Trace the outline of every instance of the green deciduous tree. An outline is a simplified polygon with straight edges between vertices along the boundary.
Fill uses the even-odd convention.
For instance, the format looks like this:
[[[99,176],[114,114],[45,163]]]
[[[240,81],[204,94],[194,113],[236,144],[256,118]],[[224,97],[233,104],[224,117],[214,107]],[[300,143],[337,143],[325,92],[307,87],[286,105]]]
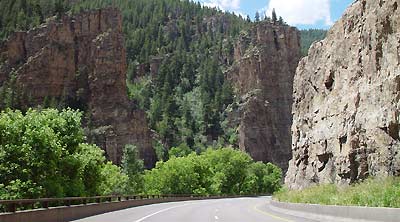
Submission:
[[[126,193],[132,194],[136,194],[141,192],[143,188],[143,181],[142,174],[144,170],[144,162],[139,157],[139,152],[136,146],[129,144],[124,147],[123,151],[122,166],[123,173],[127,175],[128,177],[128,183],[126,187]]]
[[[177,154],[178,157],[172,158],[165,162],[158,162],[155,169],[146,172],[144,177],[145,191],[149,193],[154,193],[169,194],[173,193],[180,194],[243,194],[272,193],[280,188],[282,174],[279,168],[271,164],[266,164],[259,162],[255,163],[246,153],[229,148],[216,149],[210,149],[199,155],[193,153],[183,157]]]
[[[172,147],[169,151],[169,157],[183,157],[187,156],[193,152],[193,150],[191,150],[189,146],[184,143],[183,143],[177,147]]]
[[[9,110],[1,112],[0,119],[0,199],[78,196],[97,195],[101,193],[102,173],[105,158],[101,149],[93,145],[85,144],[83,131],[81,127],[81,113],[68,109],[60,111],[54,109],[36,110],[30,109],[24,114],[19,111],[13,111]]]
[[[127,187],[129,183],[129,177],[125,174],[123,173],[121,168],[117,166],[112,164],[111,162],[107,162],[103,167],[101,174],[102,179],[101,183],[99,187],[100,193],[102,195],[119,195],[126,194]]]

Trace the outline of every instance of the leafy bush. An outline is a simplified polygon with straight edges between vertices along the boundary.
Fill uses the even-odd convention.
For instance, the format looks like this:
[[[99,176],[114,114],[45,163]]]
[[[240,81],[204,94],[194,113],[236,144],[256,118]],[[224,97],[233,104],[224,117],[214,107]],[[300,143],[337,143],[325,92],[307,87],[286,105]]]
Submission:
[[[104,193],[104,174],[110,171],[110,166],[104,165],[105,158],[101,149],[94,145],[85,144],[83,131],[81,127],[81,113],[70,109],[59,111],[54,109],[38,110],[29,109],[25,114],[19,111],[6,110],[0,113],[0,199],[36,198],[43,197],[88,196]]]
[[[282,174],[280,169],[272,164],[264,164],[260,162],[254,163],[249,155],[243,152],[229,148],[216,149],[210,149],[199,155],[192,153],[185,157],[173,157],[166,162],[158,162],[155,168],[150,171],[146,171],[144,176],[145,192],[155,194],[244,194],[271,193],[280,188],[280,183]]]
[[[172,147],[169,151],[168,153],[169,157],[183,157],[187,156],[193,152],[193,150],[191,150],[189,146],[187,146],[184,142],[177,147]]]
[[[111,162],[107,162],[104,166],[101,172],[102,181],[99,188],[101,196],[102,195],[120,195],[125,194],[125,193],[127,189],[127,185],[129,182],[129,178],[126,174],[122,173],[122,169],[121,168],[117,166],[112,164]]]
[[[389,177],[387,178],[371,178],[359,183],[343,186],[339,186],[332,184],[328,184],[315,186],[301,190],[289,190],[285,188],[274,194],[274,198],[278,199],[279,201],[299,203],[307,203],[331,205],[350,205],[376,207],[393,207],[400,208],[400,178]]]

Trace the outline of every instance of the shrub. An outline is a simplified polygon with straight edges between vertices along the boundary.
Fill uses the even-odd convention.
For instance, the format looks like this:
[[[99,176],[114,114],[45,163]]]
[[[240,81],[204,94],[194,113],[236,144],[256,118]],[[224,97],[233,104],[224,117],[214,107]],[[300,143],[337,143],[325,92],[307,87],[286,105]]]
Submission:
[[[315,186],[301,190],[289,190],[285,188],[274,194],[274,198],[275,198],[281,201],[299,203],[307,203],[333,205],[350,205],[376,207],[393,207],[400,208],[400,178],[396,177],[389,177],[387,178],[371,178],[361,182],[349,185],[340,186],[332,184],[327,184]]]
[[[282,174],[280,169],[272,164],[264,164],[260,162],[254,163],[250,156],[243,152],[229,148],[216,149],[218,150],[210,149],[199,155],[192,153],[185,157],[175,157],[165,162],[158,162],[155,169],[146,172],[144,177],[145,191],[150,194],[244,194],[271,193],[280,188],[280,183]]]

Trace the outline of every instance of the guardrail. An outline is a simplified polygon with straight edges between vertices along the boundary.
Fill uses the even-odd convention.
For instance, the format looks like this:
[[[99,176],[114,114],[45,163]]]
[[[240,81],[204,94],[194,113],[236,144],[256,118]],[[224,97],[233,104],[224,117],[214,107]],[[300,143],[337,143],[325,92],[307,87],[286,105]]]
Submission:
[[[85,205],[91,203],[101,203],[132,200],[153,199],[178,198],[203,197],[211,197],[208,195],[201,195],[192,194],[188,195],[120,195],[106,196],[84,197],[78,197],[56,198],[50,198],[30,199],[8,200],[0,200],[0,213],[13,213],[17,211],[37,209],[47,209],[50,207],[71,206],[74,205]]]
[[[67,222],[91,216],[138,206],[170,202],[197,200],[226,198],[245,197],[241,195],[222,195],[218,196],[206,195],[199,195],[192,194],[188,195],[138,195],[116,196],[77,197],[65,198],[53,198],[31,199],[9,200],[0,200],[0,208],[3,208],[4,213],[0,213],[0,222]],[[246,197],[252,197],[257,195],[247,195]]]

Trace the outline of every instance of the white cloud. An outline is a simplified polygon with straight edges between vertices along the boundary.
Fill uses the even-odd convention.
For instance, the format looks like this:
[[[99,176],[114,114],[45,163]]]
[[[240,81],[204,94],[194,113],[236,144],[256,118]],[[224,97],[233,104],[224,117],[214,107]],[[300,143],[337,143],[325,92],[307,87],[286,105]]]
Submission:
[[[278,16],[282,16],[287,23],[291,25],[311,25],[316,23],[320,21],[323,21],[325,25],[332,25],[330,10],[330,0],[270,0],[269,4],[267,7],[266,13],[270,16],[274,7]]]
[[[204,1],[204,3],[205,7],[206,6],[219,8],[223,10],[236,10],[240,9],[240,1],[242,0],[208,0]]]

